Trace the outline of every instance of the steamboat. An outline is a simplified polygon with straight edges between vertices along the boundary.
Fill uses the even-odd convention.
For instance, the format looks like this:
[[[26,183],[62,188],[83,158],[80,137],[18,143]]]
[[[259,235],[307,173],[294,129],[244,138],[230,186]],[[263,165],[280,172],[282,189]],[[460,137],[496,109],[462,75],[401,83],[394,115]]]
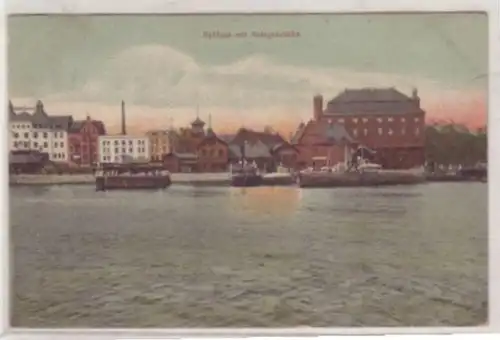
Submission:
[[[172,182],[170,173],[164,169],[163,164],[151,164],[147,163],[139,164],[126,164],[104,163],[97,168],[95,174],[95,179],[96,191],[119,190],[148,189],[165,189],[170,186]]]
[[[263,177],[258,168],[254,163],[249,163],[242,159],[238,164],[231,167],[231,186],[236,187],[252,187],[259,186],[263,184]]]
[[[383,169],[381,165],[372,162],[367,158],[363,157],[363,153],[367,150],[359,148],[353,155],[350,164],[344,163],[340,163],[333,167],[323,167],[318,171],[312,168],[299,172],[296,177],[296,182],[298,186],[302,188],[327,187],[349,187],[403,185],[412,185],[426,182],[425,172],[423,168],[404,170]]]

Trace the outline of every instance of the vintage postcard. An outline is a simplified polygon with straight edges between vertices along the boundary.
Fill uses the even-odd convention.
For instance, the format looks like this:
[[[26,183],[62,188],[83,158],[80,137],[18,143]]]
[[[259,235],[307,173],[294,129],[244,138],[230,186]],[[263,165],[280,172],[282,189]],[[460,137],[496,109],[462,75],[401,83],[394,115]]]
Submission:
[[[484,12],[424,14],[140,15],[13,15],[8,18],[8,131],[10,202],[11,300],[10,321],[13,328],[96,328],[391,327],[479,326],[488,324],[488,221],[487,212],[488,17]]]

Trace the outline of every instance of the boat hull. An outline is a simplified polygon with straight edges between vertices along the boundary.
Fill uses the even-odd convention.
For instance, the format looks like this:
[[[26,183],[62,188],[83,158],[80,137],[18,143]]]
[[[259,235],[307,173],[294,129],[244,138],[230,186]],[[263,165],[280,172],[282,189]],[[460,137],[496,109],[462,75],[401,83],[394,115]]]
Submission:
[[[409,173],[403,173],[392,172],[388,173],[378,172],[353,172],[349,173],[299,173],[296,179],[298,187],[305,188],[340,187],[362,187],[379,186],[402,185],[413,185],[423,183],[425,182],[425,176],[419,174]]]
[[[252,187],[261,186],[263,183],[263,177],[259,175],[233,175],[231,178],[231,186],[236,187]]]
[[[169,175],[161,176],[152,176],[145,175],[141,176],[100,176],[96,177],[96,191],[118,190],[149,189],[155,190],[156,189],[165,189],[171,185],[171,178]]]

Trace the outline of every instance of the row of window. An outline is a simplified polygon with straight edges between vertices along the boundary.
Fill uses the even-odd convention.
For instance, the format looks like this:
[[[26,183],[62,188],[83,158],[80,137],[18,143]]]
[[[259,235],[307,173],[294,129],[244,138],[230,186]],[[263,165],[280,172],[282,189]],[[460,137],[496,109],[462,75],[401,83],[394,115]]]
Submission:
[[[42,137],[45,139],[49,138],[48,137],[48,132],[38,133],[40,132],[33,132],[32,134],[33,138],[38,139],[36,138]],[[55,138],[62,137],[60,138],[64,137],[64,133],[62,132],[54,132],[54,135],[53,135]],[[30,138],[30,133],[28,132],[24,132],[23,135],[25,139]],[[17,132],[13,132],[13,137],[16,139],[20,137],[20,134]]]
[[[20,147],[28,148],[30,144],[30,142],[26,141],[15,141],[13,144],[14,148],[22,148]],[[40,143],[36,142],[33,142],[32,144],[34,148],[42,147],[45,149],[49,148],[49,143],[47,142]],[[64,148],[64,143],[62,142],[56,142],[52,145],[54,145],[54,148]]]
[[[53,159],[65,159],[65,154],[63,153],[54,153],[52,156]]]
[[[115,140],[113,141],[113,145],[117,146],[121,144],[122,145],[134,145],[133,140],[129,139],[128,141],[123,139],[124,140],[118,141],[120,140]],[[107,140],[103,140],[105,141],[102,141],[102,145],[107,146],[111,146],[111,141]],[[136,140],[137,144],[140,145],[145,145],[147,141],[143,140]]]
[[[388,117],[384,118],[380,117],[376,117],[378,118],[375,118],[378,123],[383,123],[385,119],[388,122],[394,122],[396,118],[392,117]],[[369,119],[370,118],[351,118],[351,120],[355,125],[359,122],[368,123]],[[337,121],[335,122],[341,123],[345,123],[346,119],[344,118],[339,118],[335,120]],[[401,117],[399,122],[405,123],[406,121],[406,117]],[[420,122],[420,118],[416,117],[413,118],[414,122],[416,123]],[[331,118],[329,121],[331,124],[333,121]]]
[[[122,153],[126,153],[133,154],[134,152],[134,148],[132,147],[122,147],[121,150],[119,147],[115,147],[117,148],[114,148],[114,153],[116,154],[120,153],[120,149],[121,151]],[[139,146],[135,148],[136,153],[144,153],[146,152],[146,148],[144,147]],[[106,147],[102,149],[102,153],[105,154],[110,154],[112,149]]]
[[[384,129],[380,127],[377,130],[378,135],[382,136],[382,135],[386,134],[390,136],[394,135],[395,131],[394,130],[390,128],[384,131]],[[358,134],[358,129],[353,129],[351,134],[355,137],[356,137],[360,134]],[[414,135],[417,136],[420,134],[420,128],[416,127],[414,131]],[[400,131],[400,135],[406,135],[407,130],[405,129],[407,128],[402,128]],[[364,136],[367,136],[369,131],[365,127],[362,131]]]
[[[222,157],[224,155],[224,151],[222,149],[216,150],[208,150],[202,149],[201,151],[201,155],[204,156],[208,156],[212,157],[217,156]]]

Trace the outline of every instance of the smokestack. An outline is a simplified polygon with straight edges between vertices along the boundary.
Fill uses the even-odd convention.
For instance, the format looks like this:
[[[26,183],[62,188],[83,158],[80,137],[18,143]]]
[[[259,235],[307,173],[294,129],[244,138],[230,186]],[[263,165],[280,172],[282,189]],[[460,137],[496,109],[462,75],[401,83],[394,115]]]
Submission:
[[[323,99],[322,95],[321,95],[317,94],[319,95],[314,96],[313,101],[313,116],[316,121],[322,120],[321,119],[323,115]]]
[[[121,131],[122,135],[126,135],[126,123],[125,108],[125,104],[123,100],[122,99],[121,106],[121,121],[122,127]]]

